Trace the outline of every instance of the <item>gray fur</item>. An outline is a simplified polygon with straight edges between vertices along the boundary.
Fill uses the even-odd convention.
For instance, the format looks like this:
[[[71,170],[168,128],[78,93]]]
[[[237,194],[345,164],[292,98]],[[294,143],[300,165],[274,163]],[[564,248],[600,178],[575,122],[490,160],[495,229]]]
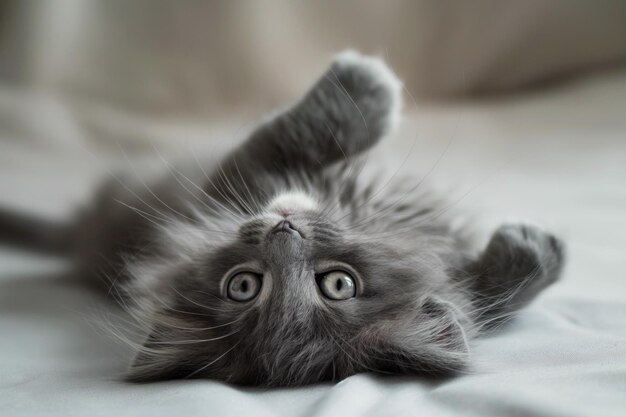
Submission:
[[[462,369],[468,361],[470,341],[484,328],[503,321],[558,278],[563,261],[563,246],[556,238],[531,226],[511,225],[497,229],[483,253],[476,257],[464,231],[453,228],[445,199],[415,186],[415,179],[400,178],[380,189],[361,175],[362,155],[392,129],[400,107],[400,84],[380,60],[344,52],[298,104],[261,125],[247,141],[215,167],[193,177],[174,171],[151,189],[108,186],[68,235],[75,237],[71,249],[81,274],[100,277],[130,311],[148,334],[126,376],[133,381],[196,377],[219,379],[239,384],[280,386],[308,384],[324,380],[338,380],[359,372],[430,375],[450,374]],[[276,196],[296,190],[317,203],[315,207],[284,214],[298,233],[271,233],[281,218],[267,208]],[[348,272],[356,279],[356,297],[339,301],[325,298],[318,287],[319,275],[335,267]],[[251,301],[237,302],[224,295],[229,274],[240,268],[259,274],[263,282],[259,294]]]

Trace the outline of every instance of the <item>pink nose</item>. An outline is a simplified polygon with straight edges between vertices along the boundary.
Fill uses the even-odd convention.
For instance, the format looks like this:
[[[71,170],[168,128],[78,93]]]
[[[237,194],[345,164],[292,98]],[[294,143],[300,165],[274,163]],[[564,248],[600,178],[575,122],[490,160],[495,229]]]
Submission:
[[[286,218],[291,215],[295,214],[295,212],[296,211],[285,208],[280,210],[279,213],[282,217]]]

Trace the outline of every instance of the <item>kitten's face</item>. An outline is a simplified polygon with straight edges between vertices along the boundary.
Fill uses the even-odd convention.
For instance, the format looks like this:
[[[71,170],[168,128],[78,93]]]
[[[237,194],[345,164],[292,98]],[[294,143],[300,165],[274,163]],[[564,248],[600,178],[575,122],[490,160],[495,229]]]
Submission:
[[[427,373],[451,371],[461,367],[468,355],[462,317],[449,307],[451,300],[461,305],[467,302],[461,293],[452,292],[444,266],[428,253],[412,253],[408,242],[373,238],[353,229],[341,210],[316,201],[303,193],[282,195],[269,202],[261,214],[240,223],[232,237],[193,261],[174,281],[173,288],[160,290],[168,301],[156,309],[152,334],[132,368],[130,378],[137,380],[178,377],[202,377],[220,379],[235,383],[269,385],[296,385],[343,378],[358,372]]]

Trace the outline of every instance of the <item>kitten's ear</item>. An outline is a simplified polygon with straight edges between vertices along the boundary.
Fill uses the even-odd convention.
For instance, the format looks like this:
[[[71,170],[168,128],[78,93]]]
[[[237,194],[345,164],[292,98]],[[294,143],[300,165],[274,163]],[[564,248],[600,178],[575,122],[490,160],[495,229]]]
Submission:
[[[465,367],[469,358],[470,352],[469,340],[472,336],[472,326],[469,318],[451,302],[447,302],[435,296],[429,296],[422,304],[421,312],[417,319],[417,326],[424,334],[424,338],[427,342],[420,357],[431,357],[421,366],[430,368],[430,374],[441,375],[453,373]]]
[[[353,51],[346,51],[336,56],[329,68],[299,103],[260,126],[247,143],[248,150],[257,158],[269,150],[272,163],[288,167],[295,160],[301,168],[303,163],[316,166],[328,164],[344,158],[354,156],[371,147],[394,128],[398,122],[401,105],[401,83],[381,59],[361,55]]]
[[[563,243],[555,237],[534,226],[516,224],[501,226],[492,236],[486,248],[479,258],[470,264],[467,269],[479,314],[478,319],[486,328],[508,318],[515,311],[523,307],[530,302],[542,291],[559,278],[564,263],[565,251]]]
[[[383,356],[384,360],[376,363],[377,369],[399,373],[415,373],[433,376],[444,376],[452,374],[464,368],[467,364],[470,353],[468,340],[472,335],[472,327],[468,317],[464,316],[438,297],[428,297],[422,304],[417,315],[409,319],[400,321],[391,326],[392,330],[389,339],[387,348],[383,347],[378,356]]]

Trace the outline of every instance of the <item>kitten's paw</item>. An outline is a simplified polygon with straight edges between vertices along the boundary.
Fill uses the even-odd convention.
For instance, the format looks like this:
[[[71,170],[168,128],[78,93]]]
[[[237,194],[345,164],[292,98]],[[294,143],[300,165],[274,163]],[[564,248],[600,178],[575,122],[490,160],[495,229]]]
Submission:
[[[469,267],[468,271],[474,279],[473,288],[482,326],[489,327],[497,324],[508,318],[510,314],[532,301],[539,293],[558,279],[564,263],[564,245],[559,239],[537,227],[523,224],[510,224],[502,226],[495,231],[486,248],[478,260]]]
[[[352,50],[348,50],[335,55],[328,75],[332,81],[337,82],[337,87],[344,90],[369,125],[368,128],[376,131],[378,135],[386,135],[395,129],[399,121],[402,104],[402,84],[392,71],[381,58],[366,56]]]
[[[510,270],[510,276],[522,279],[530,279],[530,284],[538,286],[542,288],[552,283],[558,279],[564,261],[565,251],[563,243],[553,235],[542,230],[538,227],[524,224],[513,224],[511,225],[504,225],[497,229],[492,238],[486,252],[494,262],[507,263]]]
[[[260,159],[259,149],[266,149],[273,169],[278,165],[317,169],[342,160],[346,161],[372,148],[398,124],[400,112],[402,84],[381,59],[364,56],[350,50],[337,55],[330,66],[299,102],[288,110],[273,117],[257,129],[251,136],[250,142],[254,144],[254,159]]]

